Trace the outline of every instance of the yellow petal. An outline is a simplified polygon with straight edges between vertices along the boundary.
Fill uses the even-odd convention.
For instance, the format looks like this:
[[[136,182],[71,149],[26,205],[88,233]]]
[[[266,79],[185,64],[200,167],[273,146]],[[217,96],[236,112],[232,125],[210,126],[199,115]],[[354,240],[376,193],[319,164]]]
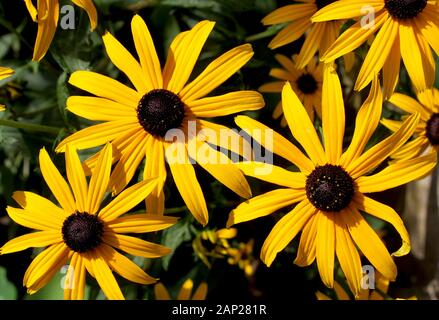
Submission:
[[[366,151],[362,155],[352,162],[348,164],[346,168],[349,174],[355,179],[365,174],[382,163],[387,157],[391,155],[393,151],[399,149],[412,135],[415,130],[419,120],[419,113],[415,113],[406,119],[400,129],[390,136]]]
[[[132,20],[131,24],[132,32],[136,50],[139,56],[141,66],[144,74],[145,80],[148,86],[146,91],[163,88],[163,81],[160,64],[154,44],[150,33],[143,19],[139,15],[135,15]]]
[[[415,22],[422,34],[426,39],[435,52],[439,55],[439,40],[437,36],[439,29],[439,20],[438,16],[439,12],[438,7],[435,7],[431,4],[427,3],[426,7],[419,15],[419,19],[415,19]]]
[[[133,108],[137,106],[142,96],[142,94],[109,77],[90,71],[75,71],[68,80],[70,84],[99,97],[105,98]]]
[[[47,211],[47,206],[43,212],[30,211],[11,207],[7,207],[7,211],[10,218],[17,223],[28,228],[37,230],[56,231],[60,230],[64,221],[62,218],[54,215],[50,215]]]
[[[104,258],[98,255],[92,254],[90,259],[90,263],[93,269],[94,275],[98,283],[106,297],[111,300],[124,300],[124,297],[116,280],[113,274]]]
[[[365,196],[359,193],[356,193],[354,199],[353,199],[357,208],[374,216],[391,224],[396,230],[400,236],[402,240],[402,244],[400,248],[391,255],[395,256],[401,256],[405,255],[409,253],[411,248],[410,242],[409,235],[400,216],[390,207]]]
[[[105,232],[103,236],[103,241],[107,244],[113,247],[132,255],[147,258],[158,258],[168,254],[171,252],[171,249],[157,244],[136,238],[124,235],[116,234],[112,232]]]
[[[69,250],[67,246],[63,243],[59,243],[51,246],[46,249],[39,254],[36,257],[29,266],[25,273],[23,280],[23,285],[27,287],[29,293],[33,293],[37,291],[47,284],[55,274],[59,272],[62,266],[64,266],[68,258]]]
[[[179,93],[188,80],[198,58],[204,44],[213,28],[215,23],[210,21],[204,20],[195,25],[190,31],[186,32],[181,37],[176,37],[171,45],[163,73],[164,88],[175,93]]]
[[[334,282],[334,267],[335,245],[335,236],[334,217],[334,213],[326,213],[321,211],[317,213],[318,217],[317,226],[316,253],[317,264],[320,276],[324,284],[329,288],[333,288]]]
[[[217,230],[216,233],[217,237],[220,239],[231,239],[237,236],[237,229],[235,228],[222,228],[224,229]]]
[[[156,279],[152,277],[145,273],[142,269],[129,259],[119,253],[108,245],[102,244],[104,245],[99,246],[98,251],[102,256],[105,261],[112,270],[119,274],[126,279],[133,282],[143,284],[145,285],[155,283]]]
[[[315,13],[312,18],[312,22],[317,22],[334,20],[354,18],[359,17],[365,14],[364,10],[365,6],[364,0],[352,0],[348,1],[336,1],[324,7]],[[367,6],[374,10],[373,12],[377,12],[384,8],[384,0],[370,0],[367,2]]]
[[[310,31],[307,35],[296,61],[297,66],[299,69],[303,69],[315,55],[315,54],[319,47],[322,41],[322,38],[327,36],[325,31],[326,23],[314,23]]]
[[[322,115],[323,117],[322,122],[326,156],[330,164],[336,164],[342,154],[345,125],[345,114],[342,90],[339,78],[333,64],[326,64],[324,70],[324,77],[322,93]]]
[[[70,145],[67,144],[65,158],[66,156],[66,170],[69,183],[71,187],[76,200],[76,208],[81,212],[88,212],[89,206],[88,208],[87,198],[88,188],[86,178],[79,158],[76,149]]]
[[[90,21],[90,28],[92,32],[96,27],[98,21],[98,17],[97,12],[92,0],[72,0],[73,3],[82,8],[86,11]]]
[[[335,214],[335,230],[336,238],[335,242],[336,246],[336,255],[345,276],[350,289],[356,297],[360,293],[361,287],[362,275],[362,268],[360,256],[356,247],[349,233],[347,225],[343,221],[339,214]],[[347,214],[351,214],[348,211]]]
[[[147,179],[132,186],[128,188],[123,191],[114,199],[106,206],[99,212],[99,217],[104,220],[108,222],[117,218],[121,215],[127,212],[146,198],[155,187],[157,183],[157,179]]]
[[[0,67],[0,80],[3,80],[11,76],[15,73],[15,71],[9,68],[5,67]]]
[[[261,250],[260,258],[269,267],[274,260],[277,254],[285,248],[310,219],[316,212],[316,209],[306,200],[302,200],[295,208],[280,219],[276,224],[266,239]]]
[[[208,289],[207,283],[203,282],[202,282],[196,290],[192,297],[192,300],[206,300],[207,293]]]
[[[305,3],[303,4],[297,4],[287,5],[277,9],[272,12],[262,19],[262,23],[265,25],[270,25],[284,23],[303,18],[309,18],[315,11],[316,13],[316,8],[315,4],[311,3]]]
[[[102,37],[105,47],[107,53],[109,57],[115,66],[125,74],[133,84],[139,93],[144,94],[151,90],[151,84],[148,84],[144,75],[144,73],[139,63],[121,43],[110,33],[106,32]]]
[[[177,300],[189,300],[192,292],[193,286],[193,282],[191,279],[187,279],[183,284],[177,297]]]
[[[180,194],[189,210],[196,220],[203,226],[207,224],[209,219],[207,207],[203,193],[200,185],[195,174],[195,171],[191,163],[183,162],[184,163],[179,163],[170,157],[168,152],[169,146],[166,152],[166,157],[175,183]]]
[[[44,247],[62,242],[62,236],[59,230],[51,230],[49,231],[40,231],[27,234],[17,237],[9,241],[0,248],[0,253],[1,255],[25,250],[29,248],[35,248]]]
[[[355,86],[355,90],[359,91],[366,87],[376,76],[383,67],[385,62],[389,56],[398,35],[399,27],[398,29],[399,23],[392,19],[388,19],[383,25],[374,40],[367,54],[360,71]]]
[[[255,197],[242,203],[230,213],[227,223],[227,227],[243,222],[249,221],[261,217],[266,216],[280,209],[303,200],[306,196],[305,190],[277,189]]]
[[[155,299],[158,300],[171,300],[171,298],[167,290],[162,283],[157,283],[154,287],[154,291]]]
[[[246,116],[237,116],[235,119],[235,123],[245,131],[258,143],[265,147],[269,151],[274,153],[282,157],[298,166],[300,170],[306,173],[311,173],[314,169],[314,164],[293,144],[276,132],[275,132],[270,128],[251,118]],[[271,134],[271,139],[266,138],[267,133]]]
[[[408,142],[403,146],[393,153],[391,157],[394,159],[411,159],[417,157],[422,154],[423,154],[426,149],[430,146],[430,142],[426,136],[420,136]]]
[[[378,192],[394,188],[424,176],[432,170],[433,170],[437,162],[437,155],[435,151],[430,154],[412,159],[402,160],[388,166],[380,172],[370,176],[363,176],[357,179],[356,181],[359,191],[363,193],[369,193]]]
[[[347,293],[339,283],[335,281],[334,284],[334,290],[336,293],[338,300],[346,301],[351,299]]]
[[[146,150],[146,146],[149,139],[154,139],[151,135],[147,135],[145,131],[139,130],[132,138],[129,145],[121,151],[121,155],[111,175],[110,181],[110,186],[114,194],[120,193],[128,184],[132,179],[136,172],[140,164],[145,158]]]
[[[39,154],[39,162],[41,171],[44,179],[55,197],[64,210],[70,213],[76,212],[76,204],[70,189],[67,183],[61,175],[51,160],[46,150],[42,148]]]
[[[355,129],[352,140],[348,148],[340,160],[340,163],[345,166],[355,160],[361,155],[369,140],[375,131],[379,123],[381,116],[383,99],[378,78],[376,77],[372,84],[372,86],[368,97],[361,107],[356,116]]]
[[[394,93],[390,98],[388,101],[403,110],[408,113],[420,113],[421,115],[421,119],[425,121],[429,121],[427,120],[431,117],[430,116],[429,112],[418,102],[414,99],[406,95],[399,93]]]
[[[322,54],[321,60],[327,62],[325,63],[331,62],[340,57],[356,49],[362,44],[377,30],[381,27],[384,23],[388,19],[389,15],[387,11],[383,11],[375,17],[374,25],[370,28],[364,28],[361,20],[357,22],[348,29],[337,38],[337,39],[323,55]]]
[[[70,96],[67,100],[67,109],[71,112],[77,115],[90,120],[97,121],[129,120],[137,117],[135,109],[107,99],[95,97],[81,96]]]
[[[264,93],[276,93],[281,92],[284,85],[284,81],[275,81],[277,82],[273,82],[267,83],[263,85],[258,88],[258,91]]]
[[[292,172],[284,169],[278,166],[272,165],[266,163],[258,162],[252,162],[243,162],[235,164],[239,169],[243,171],[245,175],[251,176],[262,180],[268,182],[276,184],[285,187],[300,189],[304,189],[306,182],[306,176],[302,173]]]
[[[90,148],[102,145],[115,139],[129,131],[137,129],[141,130],[137,121],[133,122],[130,120],[120,120],[114,121],[106,122],[91,126],[76,132],[60,142],[55,151],[58,152],[65,152],[66,145],[70,143],[79,150]]]
[[[386,61],[383,67],[383,94],[385,100],[389,99],[392,95],[397,85],[399,80],[400,66],[401,62],[400,45],[399,34],[398,34],[390,51]]]
[[[302,232],[296,258],[293,262],[297,265],[303,267],[311,265],[314,261],[316,256],[316,246],[317,230],[318,222],[317,215],[313,215],[306,224],[303,229]]]
[[[54,204],[50,201],[36,194],[31,192],[21,191],[15,191],[11,197],[26,211],[30,212],[34,216],[39,218],[37,219],[42,219],[46,218],[51,221],[56,221],[54,222],[62,221],[69,215],[73,212],[67,213],[63,210]]]
[[[166,180],[167,173],[165,165],[165,160],[164,147],[162,142],[158,139],[153,138],[147,140],[146,151],[146,160],[145,167],[143,175],[143,179],[146,179],[150,177],[158,177],[158,183],[156,187],[146,199],[146,206],[148,214],[159,215],[163,215],[164,212],[165,202],[163,187]]]
[[[86,205],[88,213],[93,214],[97,213],[106,192],[107,191],[110,178],[111,165],[112,155],[112,144],[107,144],[102,150],[98,159],[97,165],[91,177],[90,182],[89,189],[87,194],[87,198]]]
[[[57,26],[59,15],[59,5],[58,0],[48,0],[46,1],[38,1],[37,5],[38,9],[38,16],[37,14],[38,22],[38,30],[34,48],[33,57],[33,61],[40,61],[45,55],[49,48],[54,36]],[[47,17],[45,19],[41,19],[41,17],[45,16]],[[35,13],[30,11],[31,15]]]
[[[80,254],[75,252],[72,257],[70,262],[69,267],[65,276],[64,289],[64,300],[83,300],[84,296],[86,277],[86,269],[85,265],[84,260]]]
[[[28,11],[31,17],[34,22],[37,22],[37,10],[34,5],[33,6],[32,0],[24,0]]]
[[[184,88],[180,93],[181,98],[186,104],[203,97],[208,94],[228,79],[252,58],[253,54],[253,50],[250,44],[245,44],[230,50],[219,57],[209,64],[199,76],[186,86]]]
[[[347,227],[352,238],[358,247],[373,266],[387,278],[393,281],[395,280],[397,273],[396,265],[391,257],[382,241],[375,232],[368,224],[367,222],[354,206],[350,206],[349,210],[343,211],[340,217]]]
[[[238,91],[229,93],[219,96],[209,97],[197,100],[191,102],[187,102],[187,106],[195,117],[215,117],[228,115],[244,111],[257,110],[264,107],[265,103],[261,94],[255,91]]]
[[[111,221],[106,224],[106,226],[116,233],[143,233],[163,230],[168,228],[174,225],[178,221],[178,217],[162,216],[155,215],[137,214],[133,214],[124,217],[120,217]]]
[[[270,49],[275,49],[290,43],[300,38],[312,25],[311,20],[307,17],[296,20],[288,25],[277,34],[268,45]]]
[[[282,67],[290,73],[293,78],[298,78],[302,72],[302,70],[297,69],[297,62],[292,60],[297,60],[297,56],[293,56],[292,59],[289,58],[281,54],[277,54],[276,53],[275,58],[279,63]],[[282,82],[282,87],[279,89],[282,89],[284,82]],[[278,91],[281,92],[281,90]]]
[[[293,135],[305,150],[312,161],[316,164],[323,165],[327,162],[324,150],[318,137],[314,127],[305,109],[297,96],[292,89],[290,84],[287,82],[282,91],[282,101],[284,114]]]

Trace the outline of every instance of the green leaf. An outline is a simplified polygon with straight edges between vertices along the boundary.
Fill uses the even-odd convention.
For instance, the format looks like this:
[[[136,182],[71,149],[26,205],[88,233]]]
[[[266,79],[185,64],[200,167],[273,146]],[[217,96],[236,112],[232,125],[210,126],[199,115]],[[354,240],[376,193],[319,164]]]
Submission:
[[[4,267],[0,267],[0,300],[13,300],[17,298],[17,291],[15,287],[12,283],[8,281],[6,274],[6,270]]]
[[[162,245],[163,245],[173,250],[169,255],[162,258],[162,262],[164,270],[168,270],[169,264],[175,251],[183,242],[191,240],[191,234],[189,228],[190,223],[188,218],[183,218],[185,219],[180,220],[177,224],[170,228],[165,230],[162,237]]]
[[[67,119],[66,102],[69,95],[69,91],[68,90],[66,80],[67,82],[67,73],[63,72],[58,79],[57,82],[56,90],[57,100],[58,107],[62,118],[65,123],[67,123]]]

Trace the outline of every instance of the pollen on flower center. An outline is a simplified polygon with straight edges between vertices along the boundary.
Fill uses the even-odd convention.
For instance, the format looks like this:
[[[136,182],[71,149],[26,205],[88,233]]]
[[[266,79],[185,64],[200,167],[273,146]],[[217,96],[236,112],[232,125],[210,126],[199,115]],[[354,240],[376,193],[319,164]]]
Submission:
[[[414,18],[423,11],[427,4],[427,0],[385,0],[385,7],[389,13],[393,18],[404,20],[405,19],[410,19]]]
[[[176,94],[164,89],[157,89],[149,92],[142,97],[137,108],[137,115],[139,123],[141,124],[145,131],[155,136],[164,137],[168,131],[168,130],[180,127],[185,116],[185,111],[184,104]]]
[[[439,145],[439,113],[434,113],[428,121],[427,123],[426,130],[426,135],[432,145],[437,146]]]
[[[66,245],[73,251],[83,253],[95,248],[102,242],[102,238],[104,227],[103,222],[95,215],[84,212],[75,212],[65,220],[62,229],[63,239]]]
[[[336,1],[337,0],[316,0],[315,3],[318,9],[319,10],[328,5]]]
[[[354,183],[351,177],[342,167],[328,164],[323,166],[317,166],[311,174],[307,177],[306,184],[306,192],[308,200],[318,209],[328,212],[338,212],[347,207],[351,201],[354,194]]]
[[[301,75],[297,80],[296,83],[300,91],[305,94],[312,94],[317,90],[318,86],[317,87],[317,82],[314,77],[310,74],[305,74]]]

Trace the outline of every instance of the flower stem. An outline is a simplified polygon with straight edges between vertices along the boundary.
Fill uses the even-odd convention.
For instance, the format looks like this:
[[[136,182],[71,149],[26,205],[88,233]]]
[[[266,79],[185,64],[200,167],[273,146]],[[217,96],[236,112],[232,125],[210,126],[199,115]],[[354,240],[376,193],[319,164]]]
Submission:
[[[62,128],[53,127],[41,125],[25,123],[23,122],[16,122],[18,121],[0,119],[0,126],[6,126],[19,129],[25,130],[27,131],[42,132],[54,135],[58,135],[59,132]]]

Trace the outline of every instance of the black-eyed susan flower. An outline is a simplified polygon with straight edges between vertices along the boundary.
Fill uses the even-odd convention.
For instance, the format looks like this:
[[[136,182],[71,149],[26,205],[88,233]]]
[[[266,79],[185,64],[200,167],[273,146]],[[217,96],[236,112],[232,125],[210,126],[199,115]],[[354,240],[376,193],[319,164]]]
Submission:
[[[41,172],[47,184],[61,207],[32,192],[18,191],[13,194],[13,198],[23,209],[8,207],[7,211],[10,218],[19,224],[38,231],[15,238],[6,243],[0,250],[0,254],[12,253],[30,248],[48,247],[37,255],[28,268],[24,276],[23,283],[31,295],[46,285],[49,281],[69,260],[70,262],[63,286],[65,299],[83,299],[87,272],[95,278],[108,299],[124,299],[123,295],[111,270],[129,280],[141,284],[151,284],[157,281],[119,251],[123,251],[131,255],[149,258],[157,258],[169,253],[170,249],[141,239],[125,235],[125,233],[141,233],[162,230],[176,223],[176,218],[141,214],[122,215],[142,201],[156,186],[158,179],[150,179],[139,183],[125,190],[108,204],[101,208],[101,203],[106,193],[110,176],[112,151],[111,145],[107,145],[99,157],[96,168],[88,184],[76,151],[69,146],[66,150],[66,167],[68,182],[61,176],[44,149],[40,151],[39,159]]]
[[[304,68],[311,60],[317,52],[324,53],[336,39],[339,34],[340,29],[342,25],[341,21],[320,22],[316,23],[311,21],[311,17],[318,11],[334,1],[335,0],[300,0],[299,3],[291,4],[277,9],[265,17],[261,22],[265,25],[271,25],[287,23],[286,27],[281,30],[273,39],[269,44],[270,49],[274,49],[286,45],[298,39],[303,35],[307,36],[297,59],[297,67],[300,69]]]
[[[143,177],[158,176],[162,181],[147,200],[148,213],[162,214],[164,207],[163,185],[166,178],[165,157],[177,187],[189,210],[198,222],[204,225],[208,223],[208,211],[202,191],[189,158],[195,161],[223,184],[244,198],[250,197],[250,189],[243,175],[224,154],[208,146],[213,144],[242,154],[241,144],[229,143],[230,135],[238,142],[243,140],[237,133],[222,126],[199,118],[222,116],[246,110],[255,110],[264,106],[263,97],[256,91],[239,91],[211,97],[205,97],[243,66],[254,54],[249,43],[232,49],[213,61],[191,82],[187,83],[202,48],[214,25],[211,21],[201,21],[190,30],[179,34],[172,42],[166,63],[162,71],[151,36],[145,23],[137,14],[132,20],[132,32],[140,63],[108,32],[103,38],[107,53],[114,64],[128,76],[136,89],[130,88],[111,78],[89,71],[79,71],[72,73],[69,83],[98,97],[75,96],[68,98],[67,107],[71,112],[88,119],[104,122],[79,131],[62,141],[57,148],[57,152],[64,152],[67,144],[71,143],[79,149],[95,147],[111,141],[114,147],[113,162],[117,162],[111,178],[113,192],[118,193],[128,184],[142,161],[147,156]],[[86,162],[88,167],[93,168],[97,155]],[[165,135],[171,131],[179,134],[176,140]],[[204,156],[202,150],[208,150],[214,161]],[[206,130],[213,134],[200,136],[198,132]],[[223,139],[223,132],[230,134]]]
[[[202,282],[193,294],[193,287],[194,285],[192,279],[187,279],[183,284],[175,300],[205,300],[207,295],[208,287],[206,282]],[[157,283],[154,287],[155,300],[173,300],[171,296],[165,286],[161,283]]]
[[[435,5],[434,1],[420,0],[380,0],[366,1],[355,0],[351,1],[337,1],[322,9],[313,16],[312,21],[319,22],[360,17],[360,19],[342,34],[331,46],[321,59],[326,62],[330,62],[356,49],[377,31],[376,36],[366,56],[356,82],[355,89],[360,90],[366,87],[373,79],[376,73],[383,69],[383,81],[385,98],[389,98],[398,83],[401,57],[408,72],[417,90],[421,91],[432,86],[435,78],[435,62],[430,46],[439,55],[439,43],[437,35],[439,31],[439,7]]]
[[[227,249],[227,253],[228,257],[227,262],[231,265],[236,265],[242,270],[243,270],[246,276],[249,277],[253,276],[255,272],[259,262],[253,254],[254,244],[254,239],[250,239],[248,242],[244,243],[245,242],[240,242],[237,247],[231,247]]]
[[[321,98],[323,74],[323,64],[317,64],[315,59],[311,59],[308,65],[302,69],[296,68],[296,63],[297,55],[293,55],[291,59],[278,53],[275,57],[283,68],[274,68],[270,70],[270,75],[280,80],[262,85],[259,89],[260,92],[281,93],[285,81],[289,81],[294,91],[300,99],[312,121],[314,120],[315,111],[321,119]],[[282,116],[282,105],[280,101],[275,108],[272,118],[277,119]],[[284,127],[287,125],[286,120],[283,116],[280,124]]]
[[[418,113],[420,114],[420,120],[415,132],[415,138],[403,146],[391,156],[396,160],[413,158],[426,152],[438,152],[439,148],[439,90],[435,89],[429,89],[417,94],[418,101],[408,96],[399,93],[395,93],[390,97],[389,102],[398,107],[409,114]],[[392,131],[396,131],[401,126],[402,121],[383,119],[382,124]]]
[[[322,280],[327,287],[334,287],[334,261],[336,255],[353,293],[359,294],[362,271],[358,248],[376,269],[387,278],[394,281],[397,273],[396,265],[380,238],[369,225],[360,211],[370,214],[393,225],[402,238],[402,247],[392,255],[399,256],[407,254],[410,249],[409,236],[399,215],[390,207],[374,200],[364,194],[390,189],[422,176],[435,165],[436,155],[432,154],[390,165],[378,172],[373,172],[393,151],[403,145],[412,135],[419,120],[419,115],[411,115],[397,132],[365,151],[365,146],[379,123],[382,107],[382,94],[377,80],[375,80],[369,96],[357,114],[355,131],[350,145],[343,153],[343,139],[345,128],[344,106],[341,87],[337,74],[332,66],[327,65],[324,70],[322,113],[323,146],[313,125],[300,101],[288,82],[282,90],[283,111],[294,138],[301,144],[308,156],[279,134],[273,132],[273,141],[258,141],[271,151],[290,161],[299,168],[301,172],[291,172],[277,166],[259,162],[243,162],[236,165],[246,174],[283,187],[248,200],[240,205],[229,214],[228,226],[266,216],[280,209],[296,203],[296,207],[278,221],[266,239],[261,250],[261,259],[268,267],[272,264],[278,252],[282,251],[298,233],[302,231],[298,252],[295,263],[300,266],[310,265],[315,259]],[[271,129],[248,117],[238,116],[235,122],[246,131]]]
[[[5,79],[13,75],[14,74],[14,70],[11,69],[6,67],[0,67],[0,81]],[[5,110],[5,106],[1,104],[0,105],[0,112]]]
[[[224,228],[217,230],[203,230],[196,236],[192,242],[192,246],[195,253],[203,262],[207,267],[211,268],[212,265],[210,260],[213,258],[225,258],[228,254],[228,250],[230,246],[229,240],[235,238],[237,234],[237,230],[234,228]]]
[[[25,3],[31,17],[34,22],[38,23],[38,30],[34,48],[33,59],[35,61],[40,61],[45,55],[49,48],[55,34],[57,28],[59,16],[59,0],[37,0],[37,6],[35,7],[31,0],[24,0]],[[98,19],[97,12],[92,0],[71,0],[72,2],[86,11],[90,20],[90,28],[92,32],[96,28]]]

